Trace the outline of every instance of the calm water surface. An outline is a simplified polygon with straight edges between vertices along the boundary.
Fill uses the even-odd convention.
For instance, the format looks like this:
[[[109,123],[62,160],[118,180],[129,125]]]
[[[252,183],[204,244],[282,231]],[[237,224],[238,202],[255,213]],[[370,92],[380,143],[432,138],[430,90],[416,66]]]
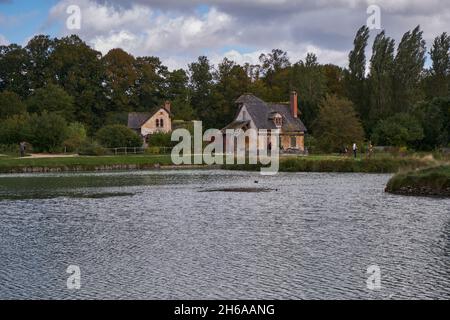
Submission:
[[[416,198],[387,195],[383,191],[389,175],[297,173],[263,177],[256,173],[219,171],[161,171],[116,173],[0,176],[0,299],[42,298],[85,299],[275,299],[450,299],[450,201],[445,199]],[[367,268],[373,264],[381,268],[382,288],[375,292],[366,288]],[[68,265],[80,265],[82,286],[79,291],[69,291],[66,286]],[[221,192],[217,188],[268,188],[268,192]]]

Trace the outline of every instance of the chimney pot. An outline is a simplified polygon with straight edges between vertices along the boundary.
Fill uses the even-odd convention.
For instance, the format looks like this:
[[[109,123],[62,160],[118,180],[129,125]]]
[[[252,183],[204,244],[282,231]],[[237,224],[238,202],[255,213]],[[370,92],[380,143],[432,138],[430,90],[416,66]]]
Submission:
[[[292,116],[295,118],[298,118],[298,95],[296,91],[292,91],[290,99],[290,104]]]

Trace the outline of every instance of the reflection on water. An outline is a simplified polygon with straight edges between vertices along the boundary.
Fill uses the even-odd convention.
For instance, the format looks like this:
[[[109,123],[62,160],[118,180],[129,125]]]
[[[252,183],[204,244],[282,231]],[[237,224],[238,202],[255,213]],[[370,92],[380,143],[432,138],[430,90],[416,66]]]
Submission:
[[[389,175],[298,173],[264,177],[257,173],[214,171],[161,171],[116,173],[0,176],[0,298],[37,298],[188,299],[330,299],[450,298],[450,225],[449,200],[394,196],[383,193]],[[366,288],[366,268],[375,264],[382,269],[382,290],[372,291]],[[80,291],[66,290],[67,268],[70,264],[81,266],[82,286]],[[266,192],[239,192],[252,189]]]

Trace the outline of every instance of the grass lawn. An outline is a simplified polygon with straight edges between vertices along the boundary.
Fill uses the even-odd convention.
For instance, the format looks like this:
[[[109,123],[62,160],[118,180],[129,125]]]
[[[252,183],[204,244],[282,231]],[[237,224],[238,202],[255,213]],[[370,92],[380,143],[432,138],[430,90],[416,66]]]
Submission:
[[[29,157],[22,158],[12,157],[0,157],[0,172],[9,172],[13,169],[17,169],[30,167],[34,168],[38,167],[55,168],[67,168],[82,167],[88,170],[92,170],[96,167],[104,166],[125,165],[150,166],[155,164],[166,165],[172,165],[170,155],[131,155],[129,156],[116,156],[82,157],[29,158]]]

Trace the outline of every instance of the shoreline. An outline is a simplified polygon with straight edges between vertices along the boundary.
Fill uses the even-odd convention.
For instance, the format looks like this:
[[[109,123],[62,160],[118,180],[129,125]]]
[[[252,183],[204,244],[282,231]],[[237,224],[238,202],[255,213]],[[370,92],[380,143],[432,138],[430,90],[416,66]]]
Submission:
[[[215,169],[249,171],[257,171],[261,170],[261,165],[252,165],[248,164],[240,165],[173,165],[169,155],[158,155],[156,156],[133,156],[77,157],[31,158],[4,158],[0,159],[0,174],[41,173],[80,172],[98,172],[144,170],[193,170]],[[309,157],[285,157],[280,159],[279,172],[305,172],[358,173],[396,173],[400,171],[414,170],[427,167],[436,166],[437,162],[431,159],[414,157],[408,158],[387,158],[361,159],[343,158],[335,156],[311,156]]]
[[[419,196],[441,198],[450,198],[450,165],[445,165],[403,173],[398,174],[391,178],[386,187],[385,192],[392,194],[406,196]]]

